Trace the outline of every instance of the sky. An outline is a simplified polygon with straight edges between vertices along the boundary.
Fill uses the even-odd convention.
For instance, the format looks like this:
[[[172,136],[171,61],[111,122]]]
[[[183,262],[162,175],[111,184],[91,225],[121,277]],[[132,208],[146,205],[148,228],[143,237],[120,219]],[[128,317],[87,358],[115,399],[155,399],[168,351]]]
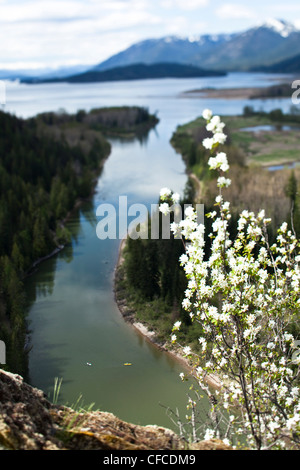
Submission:
[[[141,40],[174,35],[192,38],[198,35],[239,32],[257,25],[270,18],[277,18],[293,22],[300,29],[300,0],[283,1],[279,0],[226,1],[216,0],[51,0],[0,0],[0,69],[21,69],[68,66],[77,64],[95,65]]]

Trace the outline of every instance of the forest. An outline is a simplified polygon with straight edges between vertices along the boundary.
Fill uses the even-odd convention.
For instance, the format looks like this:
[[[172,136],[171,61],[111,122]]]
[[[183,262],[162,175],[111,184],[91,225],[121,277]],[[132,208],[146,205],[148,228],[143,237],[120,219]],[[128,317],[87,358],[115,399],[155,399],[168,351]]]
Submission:
[[[27,355],[25,349],[27,332],[26,315],[26,298],[23,283],[37,261],[54,253],[70,241],[70,235],[64,224],[66,218],[78,202],[90,198],[97,178],[100,174],[103,163],[110,153],[110,145],[106,137],[109,133],[127,135],[144,132],[156,124],[157,118],[149,115],[147,110],[136,108],[92,109],[89,113],[81,110],[72,116],[64,111],[45,113],[25,120],[4,112],[0,112],[0,337],[6,346],[6,364],[2,367],[26,377],[27,371]]]
[[[115,293],[117,302],[125,319],[129,321],[139,321],[146,323],[155,333],[156,341],[164,344],[169,338],[173,323],[178,320],[182,321],[182,328],[183,334],[189,330],[190,341],[197,345],[197,331],[191,323],[190,319],[181,306],[182,301],[187,285],[185,273],[179,263],[179,258],[184,252],[184,246],[182,240],[178,238],[170,231],[170,238],[165,238],[161,232],[163,223],[159,223],[160,231],[158,239],[151,239],[151,220],[149,216],[148,225],[149,235],[146,239],[128,237],[123,250],[124,262],[117,267],[115,279]],[[183,196],[179,203],[183,209],[185,205],[189,205],[195,198],[196,194],[194,182],[188,178]],[[174,221],[174,214],[170,213],[170,222]],[[164,215],[159,213],[160,221]]]

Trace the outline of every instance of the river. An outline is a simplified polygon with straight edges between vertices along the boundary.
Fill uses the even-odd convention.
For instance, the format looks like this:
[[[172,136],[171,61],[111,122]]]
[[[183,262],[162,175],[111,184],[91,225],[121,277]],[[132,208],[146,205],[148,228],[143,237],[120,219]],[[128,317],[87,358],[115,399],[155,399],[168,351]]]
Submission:
[[[109,202],[117,207],[120,195],[128,196],[128,205],[135,202],[147,204],[157,203],[160,187],[168,186],[182,194],[186,181],[185,168],[181,158],[169,144],[170,137],[178,124],[182,124],[199,116],[205,107],[210,107],[217,114],[240,114],[246,104],[268,111],[279,107],[286,111],[291,107],[291,99],[255,100],[241,100],[203,99],[182,95],[184,91],[206,87],[260,86],[272,83],[279,77],[260,74],[235,73],[225,77],[194,79],[172,79],[75,85],[60,84],[27,85],[16,83],[7,83],[7,99],[6,110],[25,118],[44,111],[64,109],[68,112],[99,107],[133,105],[147,107],[151,113],[157,113],[160,121],[144,141],[135,140],[131,141],[111,140],[112,151],[99,178],[93,199],[75,211],[67,225],[72,233],[72,243],[56,256],[40,264],[36,272],[27,280],[26,287],[31,305],[28,314],[32,347],[29,357],[30,382],[51,395],[55,378],[62,378],[60,402],[73,405],[82,394],[84,405],[94,404],[95,408],[112,412],[122,419],[138,424],[155,424],[177,429],[166,415],[164,407],[178,408],[183,418],[185,414],[187,385],[181,382],[179,375],[184,366],[166,353],[160,351],[123,320],[115,303],[113,291],[113,281],[120,240],[101,240],[97,238],[96,231],[97,220],[96,211],[100,204]],[[124,366],[125,362],[133,365]]]

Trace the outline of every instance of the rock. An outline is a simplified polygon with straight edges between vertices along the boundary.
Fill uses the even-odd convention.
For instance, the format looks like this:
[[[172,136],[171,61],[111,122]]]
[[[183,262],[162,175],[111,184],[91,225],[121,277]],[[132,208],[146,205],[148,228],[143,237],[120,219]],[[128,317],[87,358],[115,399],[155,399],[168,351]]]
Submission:
[[[209,440],[201,441],[197,443],[191,444],[190,449],[193,450],[232,450],[232,447],[229,446],[222,441],[218,439],[211,439]]]
[[[78,412],[70,408],[51,404],[43,392],[25,383],[21,376],[0,370],[0,449],[23,450],[106,450],[114,451],[121,450],[187,450],[187,443],[179,437],[171,430],[157,426],[140,426],[125,422],[108,412],[96,411]],[[227,450],[232,449],[221,441],[211,440],[192,444],[190,450]]]
[[[43,392],[30,386],[24,382],[21,376],[12,374],[1,370],[0,373],[0,442],[3,447],[10,449],[17,449],[36,450],[62,447],[60,442],[54,438],[54,424],[50,414],[51,404],[46,398]]]

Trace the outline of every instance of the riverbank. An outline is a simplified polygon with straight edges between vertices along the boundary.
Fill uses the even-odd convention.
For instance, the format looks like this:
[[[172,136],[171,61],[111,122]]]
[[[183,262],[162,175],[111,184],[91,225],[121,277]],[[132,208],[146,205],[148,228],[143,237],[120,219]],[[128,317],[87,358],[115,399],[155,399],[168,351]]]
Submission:
[[[122,269],[124,261],[124,253],[126,246],[126,238],[123,238],[120,244],[118,258],[114,274],[114,290],[115,300],[120,313],[126,322],[130,323],[135,330],[143,336],[146,340],[150,341],[159,349],[175,357],[183,363],[185,367],[190,368],[188,361],[174,349],[171,350],[171,343],[158,341],[156,333],[148,323],[137,321],[135,313],[129,305],[125,296],[120,288],[120,282],[124,275],[125,275]]]
[[[114,279],[114,291],[115,299],[118,309],[124,320],[128,323],[146,340],[150,342],[161,351],[173,357],[177,361],[182,364],[184,371],[193,374],[193,364],[183,355],[183,348],[174,345],[168,340],[162,341],[158,339],[157,332],[153,329],[151,325],[145,322],[138,321],[136,318],[136,313],[128,303],[124,292],[120,287],[121,282],[125,276],[123,268],[124,259],[124,252],[126,248],[126,237],[120,243],[117,263],[115,268]],[[220,388],[220,382],[216,376],[209,376],[206,380],[207,384],[213,388],[216,389]],[[194,175],[194,179],[198,178]]]
[[[103,169],[105,163],[109,157],[111,152],[111,146],[109,146],[105,156],[101,160],[98,169],[94,171],[94,177],[92,181],[92,188],[89,197],[85,198],[78,198],[75,202],[72,208],[65,216],[61,221],[58,221],[59,225],[62,230],[65,230],[68,222],[77,209],[79,209],[84,203],[88,201],[92,198],[96,191],[96,187],[99,176]],[[59,243],[55,233],[53,233],[53,240],[57,246],[48,254],[34,261],[32,265],[29,269],[24,275],[23,279],[35,273],[37,267],[43,262],[55,256],[61,252],[69,242],[69,240],[65,240],[64,243]]]

